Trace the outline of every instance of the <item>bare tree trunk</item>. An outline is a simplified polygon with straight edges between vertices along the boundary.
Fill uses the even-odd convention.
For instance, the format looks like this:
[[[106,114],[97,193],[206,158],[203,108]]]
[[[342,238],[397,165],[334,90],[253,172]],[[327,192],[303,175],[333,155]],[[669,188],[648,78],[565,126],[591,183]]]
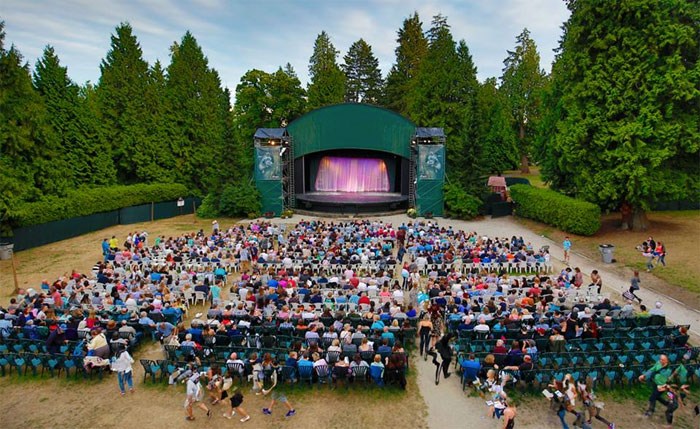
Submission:
[[[648,219],[646,213],[643,209],[639,208],[634,208],[633,211],[630,227],[632,231],[644,231],[648,229],[649,225]]]
[[[527,153],[524,148],[525,134],[525,127],[522,121],[519,125],[519,134],[521,153],[521,163],[520,170],[522,174],[530,174],[529,164],[528,160]]]

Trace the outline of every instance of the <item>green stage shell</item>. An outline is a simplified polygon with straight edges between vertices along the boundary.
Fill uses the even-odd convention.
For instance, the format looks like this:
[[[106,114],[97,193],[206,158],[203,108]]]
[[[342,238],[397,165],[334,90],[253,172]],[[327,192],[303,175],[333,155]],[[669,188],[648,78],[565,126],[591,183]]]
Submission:
[[[334,150],[364,150],[379,151],[399,156],[407,159],[411,159],[411,142],[419,130],[437,130],[444,139],[444,135],[442,129],[418,129],[411,121],[395,112],[372,105],[353,103],[345,103],[323,107],[312,111],[290,123],[286,130],[291,139],[295,159],[318,152]],[[419,144],[418,168],[420,173],[416,178],[416,209],[420,215],[431,214],[435,216],[443,216],[443,190],[445,161],[444,144],[427,147]],[[255,179],[256,185],[261,194],[262,211],[279,216],[285,207],[282,182],[282,178],[277,175],[264,173],[274,164],[265,154],[274,158],[278,150],[277,146],[270,150],[257,146],[255,154]]]
[[[293,141],[295,158],[322,151],[341,149],[372,150],[387,152],[406,158],[410,158],[410,142],[416,131],[416,126],[411,121],[392,111],[372,105],[353,103],[346,103],[323,107],[312,111],[290,123],[287,130]]]

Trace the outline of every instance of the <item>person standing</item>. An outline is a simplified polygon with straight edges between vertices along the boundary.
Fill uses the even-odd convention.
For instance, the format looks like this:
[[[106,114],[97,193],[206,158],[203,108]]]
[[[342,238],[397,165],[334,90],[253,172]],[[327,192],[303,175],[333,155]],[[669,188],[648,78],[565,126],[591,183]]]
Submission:
[[[135,391],[133,387],[133,372],[132,365],[134,361],[133,359],[125,348],[121,348],[117,353],[113,359],[111,366],[112,371],[117,372],[119,389],[122,396],[125,396],[125,384],[128,385],[130,392],[134,393]]]
[[[203,391],[200,382],[200,373],[195,370],[188,380],[187,383],[186,393],[187,395],[185,403],[186,413],[186,420],[191,421],[195,420],[193,413],[193,406],[196,402],[198,407],[207,412],[207,417],[211,418],[211,411],[205,404],[201,402],[203,398]]]
[[[601,293],[602,283],[602,279],[598,271],[597,270],[593,270],[590,275],[591,283],[588,287],[597,287],[597,293],[599,294]]]
[[[569,237],[567,236],[566,236],[562,244],[564,252],[564,261],[566,265],[569,265],[570,261],[570,252],[572,244]]]
[[[647,272],[651,272],[652,269],[653,271],[654,265],[654,259],[655,257],[654,252],[654,248],[650,247],[646,247],[643,251],[642,254],[646,259],[646,268]]]
[[[665,261],[666,251],[665,246],[660,240],[657,244],[656,248],[654,253],[655,253],[657,258],[657,262],[665,267],[666,265]]]
[[[104,261],[107,261],[110,253],[110,246],[108,238],[104,238],[101,245],[103,257]]]
[[[513,429],[515,426],[515,418],[517,413],[516,408],[513,404],[509,398],[506,402],[506,407],[503,412],[503,429]]]

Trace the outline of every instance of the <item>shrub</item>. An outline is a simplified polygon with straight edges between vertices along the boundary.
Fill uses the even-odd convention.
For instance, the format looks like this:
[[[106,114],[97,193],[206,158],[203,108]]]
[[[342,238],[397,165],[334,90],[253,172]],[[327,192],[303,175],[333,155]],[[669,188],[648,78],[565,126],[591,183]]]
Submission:
[[[448,183],[444,185],[444,198],[445,204],[450,216],[460,219],[473,219],[479,214],[479,210],[483,202],[478,198],[467,193],[463,188],[456,184]]]
[[[115,210],[122,208],[154,202],[171,201],[191,194],[183,184],[157,184],[142,184],[123,186],[114,186],[90,188],[80,188],[72,191],[65,197],[46,197],[40,201],[29,203],[21,203],[11,208],[8,215],[9,223],[14,227],[18,227],[42,224],[48,222]]]
[[[548,189],[535,188],[530,186],[520,184],[510,187],[510,196],[516,204],[515,213],[519,216],[542,222],[556,227],[569,233],[588,236],[595,234],[601,226],[601,210],[596,204],[572,198]]]
[[[219,216],[219,212],[218,203],[218,199],[217,195],[213,193],[209,193],[202,201],[202,202],[198,208],[196,213],[198,217],[206,219],[212,219]]]
[[[241,216],[246,216],[254,218],[258,216],[262,209],[261,202],[261,197],[259,192],[255,186],[249,181],[238,183],[228,185],[224,188],[219,201],[219,209],[221,214],[232,217]]]

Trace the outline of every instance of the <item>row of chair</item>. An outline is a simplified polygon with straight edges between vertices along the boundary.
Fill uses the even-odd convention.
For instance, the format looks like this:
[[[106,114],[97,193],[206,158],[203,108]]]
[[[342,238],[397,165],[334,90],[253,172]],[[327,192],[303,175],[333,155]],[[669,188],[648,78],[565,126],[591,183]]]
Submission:
[[[562,381],[567,374],[571,374],[575,381],[587,382],[594,388],[601,386],[613,388],[623,386],[629,386],[639,383],[639,378],[649,367],[644,365],[631,365],[629,366],[602,366],[586,367],[572,366],[553,369],[535,369],[527,371],[507,370],[501,370],[500,374],[509,374],[509,382],[517,386],[523,386],[528,389],[541,390],[556,381]],[[700,364],[684,364],[687,374],[687,381],[696,384],[700,382]],[[468,380],[463,377],[463,389],[474,380]],[[680,364],[670,366],[674,369],[680,367]]]

